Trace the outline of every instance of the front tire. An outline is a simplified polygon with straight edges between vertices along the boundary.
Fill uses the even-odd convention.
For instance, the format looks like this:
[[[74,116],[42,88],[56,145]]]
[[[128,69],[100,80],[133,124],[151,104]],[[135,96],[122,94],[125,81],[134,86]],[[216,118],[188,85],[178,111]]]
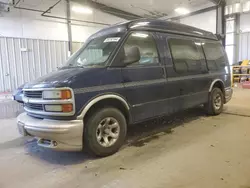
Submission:
[[[84,146],[88,151],[97,156],[103,157],[111,155],[117,152],[124,142],[126,137],[127,129],[127,125],[126,120],[124,116],[118,109],[111,107],[107,107],[94,112],[88,117],[85,125],[84,132]]]
[[[208,114],[211,115],[218,115],[222,112],[224,104],[224,95],[220,88],[215,88],[217,87],[213,88],[210,94],[209,95],[208,103],[205,106],[206,109]]]

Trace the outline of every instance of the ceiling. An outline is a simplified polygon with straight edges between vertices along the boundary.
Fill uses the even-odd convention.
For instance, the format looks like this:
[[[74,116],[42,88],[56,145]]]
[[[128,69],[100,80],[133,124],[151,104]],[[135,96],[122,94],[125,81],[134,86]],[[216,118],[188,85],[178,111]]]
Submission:
[[[137,19],[142,17],[151,18],[156,18],[169,17],[169,15],[173,16],[177,16],[174,10],[178,7],[184,7],[192,11],[197,10],[197,7],[204,7],[204,5],[209,3],[209,6],[211,6],[215,3],[222,0],[71,0],[71,1],[82,5],[86,5],[99,10],[128,20]],[[57,2],[59,0],[15,0],[16,4],[18,1],[18,6],[29,8],[33,9],[46,10]],[[53,8],[53,13],[57,9],[61,9],[60,5],[66,1],[62,0],[59,4]],[[13,1],[11,0],[0,0],[0,5],[1,2],[8,3]]]
[[[173,13],[175,8],[180,7],[190,8],[197,7],[201,6],[209,2],[208,0],[156,0],[128,0],[124,1],[112,0],[93,0],[93,1],[104,4],[111,7],[123,10],[124,11],[138,15],[142,17],[150,17],[154,16],[155,17],[159,17],[166,16]]]
[[[57,0],[20,0],[20,3],[19,0],[15,0],[15,3],[18,3],[19,6],[31,8],[36,9],[46,10],[47,9],[53,5],[57,2],[59,1]]]

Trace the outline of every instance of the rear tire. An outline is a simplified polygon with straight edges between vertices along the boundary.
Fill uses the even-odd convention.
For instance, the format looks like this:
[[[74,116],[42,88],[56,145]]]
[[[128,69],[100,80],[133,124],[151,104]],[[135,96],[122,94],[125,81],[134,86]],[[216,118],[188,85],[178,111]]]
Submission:
[[[215,87],[215,89],[214,87],[209,95],[208,103],[206,105],[205,103],[205,108],[208,114],[211,115],[218,115],[222,112],[224,104],[224,95],[220,88]]]
[[[123,144],[125,140],[127,131],[127,125],[126,120],[124,116],[118,109],[111,107],[107,107],[93,112],[87,119],[84,130],[84,147],[93,155],[103,157],[108,156],[116,153]]]

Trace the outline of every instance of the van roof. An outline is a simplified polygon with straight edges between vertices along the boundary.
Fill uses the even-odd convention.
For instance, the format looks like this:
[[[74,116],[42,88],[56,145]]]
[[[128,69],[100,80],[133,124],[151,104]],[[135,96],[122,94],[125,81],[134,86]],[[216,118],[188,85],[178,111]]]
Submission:
[[[118,28],[118,27],[122,28],[126,28],[130,30],[141,30],[156,31],[170,33],[183,35],[192,36],[200,38],[204,38],[214,40],[218,40],[218,38],[211,32],[207,31],[194,27],[174,22],[161,20],[157,19],[137,19],[139,20],[135,20],[121,23],[117,24],[103,30],[107,30],[110,28]]]

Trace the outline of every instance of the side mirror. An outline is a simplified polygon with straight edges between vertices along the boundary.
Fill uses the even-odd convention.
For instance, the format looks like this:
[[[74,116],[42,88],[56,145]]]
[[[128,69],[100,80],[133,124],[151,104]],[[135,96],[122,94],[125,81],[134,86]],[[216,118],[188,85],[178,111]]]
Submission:
[[[124,64],[127,65],[132,64],[139,61],[141,57],[140,54],[139,48],[135,46],[132,47],[127,50],[127,51],[126,55],[124,59]]]

